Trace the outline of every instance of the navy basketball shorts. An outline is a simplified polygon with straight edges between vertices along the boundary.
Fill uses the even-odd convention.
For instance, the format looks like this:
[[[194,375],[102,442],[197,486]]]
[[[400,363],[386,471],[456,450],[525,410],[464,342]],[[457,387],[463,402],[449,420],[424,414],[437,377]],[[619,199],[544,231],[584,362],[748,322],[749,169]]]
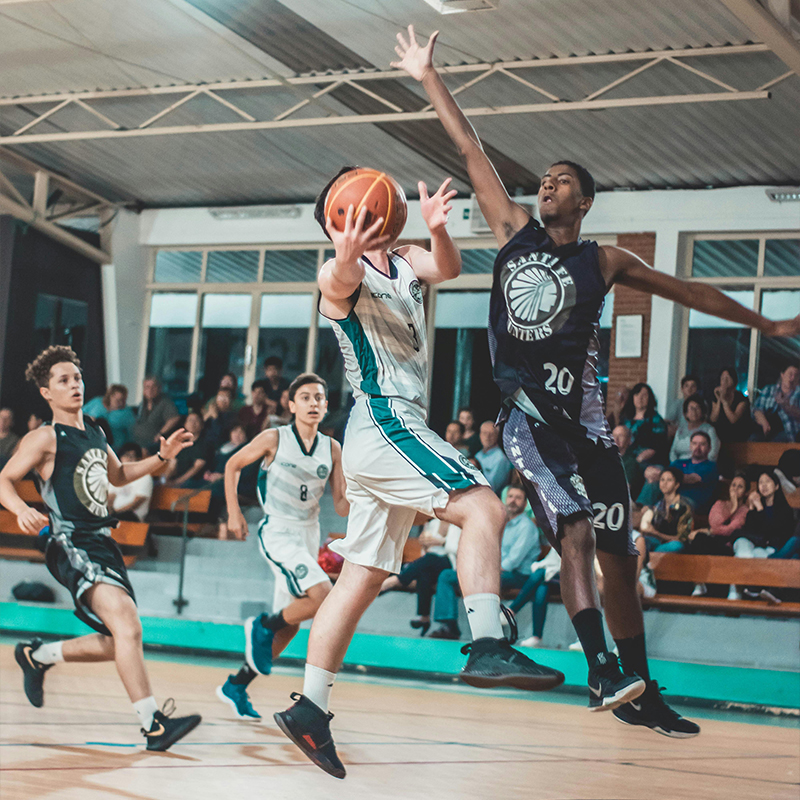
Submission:
[[[513,407],[504,425],[502,437],[504,451],[519,473],[537,520],[554,546],[560,551],[558,540],[564,524],[586,517],[593,519],[597,550],[618,555],[637,555],[631,536],[630,499],[627,481],[617,449],[589,439],[567,440],[550,426],[539,422]]]

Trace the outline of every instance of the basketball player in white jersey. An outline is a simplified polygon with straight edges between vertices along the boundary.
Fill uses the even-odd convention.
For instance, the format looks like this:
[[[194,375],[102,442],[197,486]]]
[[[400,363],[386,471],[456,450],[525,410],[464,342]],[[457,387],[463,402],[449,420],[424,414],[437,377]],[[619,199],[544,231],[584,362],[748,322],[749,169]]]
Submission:
[[[282,652],[299,630],[299,624],[313,616],[331,589],[331,581],[317,562],[320,540],[319,501],[330,479],[335,509],[340,516],[347,516],[349,510],[341,461],[341,445],[317,430],[327,410],[327,383],[312,372],[296,377],[289,387],[289,410],[296,416],[293,424],[263,431],[227,461],[225,473],[225,491],[229,518],[228,528],[238,540],[246,538],[248,527],[238,503],[237,490],[241,469],[260,460],[258,495],[265,515],[257,530],[260,548],[275,576],[275,588],[271,612],[245,621],[245,663],[236,675],[230,675],[216,694],[232,707],[239,718],[257,720],[261,717],[252,707],[246,688],[258,674],[266,675],[271,672],[273,658]]]
[[[477,468],[426,427],[428,358],[422,284],[437,284],[460,275],[461,255],[445,228],[453,192],[448,190],[449,179],[429,198],[425,184],[420,181],[421,211],[430,232],[431,252],[413,245],[391,250],[392,242],[377,237],[383,219],[366,228],[366,209],[349,209],[343,233],[322,217],[330,182],[318,198],[315,216],[335,246],[335,258],[324,264],[319,274],[320,312],[329,319],[338,338],[355,401],[347,427],[343,452],[343,467],[351,509],[345,538],[330,546],[345,558],[341,576],[317,613],[310,635],[303,693],[291,695],[296,705],[274,716],[278,725],[319,767],[337,778],[346,776],[331,739],[328,705],[331,688],[361,615],[377,595],[386,576],[400,571],[404,544],[417,512],[438,518],[462,529],[458,558],[458,572],[473,640],[463,651],[471,654],[460,678],[474,686],[511,686],[532,690],[553,688],[564,681],[561,673],[539,665],[512,648],[503,635],[500,620],[500,544],[507,512]]]

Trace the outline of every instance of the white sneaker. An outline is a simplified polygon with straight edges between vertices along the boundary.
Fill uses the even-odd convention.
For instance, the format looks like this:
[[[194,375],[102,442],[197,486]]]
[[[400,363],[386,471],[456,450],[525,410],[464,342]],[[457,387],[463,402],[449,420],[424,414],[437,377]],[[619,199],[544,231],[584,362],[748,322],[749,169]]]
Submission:
[[[579,639],[568,646],[568,650],[573,651],[577,651],[582,652],[583,648]]]
[[[639,582],[643,588],[643,593],[645,598],[653,598],[657,593],[657,589],[654,575],[652,571],[648,566],[644,566],[641,571],[639,578]]]
[[[705,596],[707,593],[707,589],[706,584],[702,583],[695,584],[692,596],[695,597]]]
[[[519,646],[524,647],[535,648],[540,646],[542,641],[540,637],[536,636],[532,636],[519,642]]]
[[[741,600],[743,595],[739,591],[735,585],[731,585],[729,591],[727,598],[729,600]]]

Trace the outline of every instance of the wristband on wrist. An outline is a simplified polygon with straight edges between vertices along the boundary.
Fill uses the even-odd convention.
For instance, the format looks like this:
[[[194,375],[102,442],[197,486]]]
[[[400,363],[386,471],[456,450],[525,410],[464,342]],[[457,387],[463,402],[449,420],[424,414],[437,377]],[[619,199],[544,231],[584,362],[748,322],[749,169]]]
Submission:
[[[160,452],[157,452],[156,455],[159,460],[163,462],[165,462],[168,460],[161,456]]]

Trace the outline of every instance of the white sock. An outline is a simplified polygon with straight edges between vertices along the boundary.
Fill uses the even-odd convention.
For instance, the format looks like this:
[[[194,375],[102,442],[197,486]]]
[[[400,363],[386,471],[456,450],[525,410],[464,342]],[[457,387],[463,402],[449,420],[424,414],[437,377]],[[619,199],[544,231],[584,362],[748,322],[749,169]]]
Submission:
[[[157,710],[157,705],[154,697],[150,696],[133,703],[133,707],[139,719],[141,726],[145,731],[149,731],[152,727],[155,713]]]
[[[41,644],[31,655],[38,662],[44,664],[54,664],[64,661],[62,649],[63,641]]]
[[[305,676],[304,681],[303,694],[326,713],[328,712],[331,691],[336,677],[336,673],[330,672],[307,663],[305,667]]]
[[[492,638],[499,639],[503,637],[502,627],[500,621],[500,597],[495,594],[484,593],[464,597],[464,603],[473,640],[484,638]]]

